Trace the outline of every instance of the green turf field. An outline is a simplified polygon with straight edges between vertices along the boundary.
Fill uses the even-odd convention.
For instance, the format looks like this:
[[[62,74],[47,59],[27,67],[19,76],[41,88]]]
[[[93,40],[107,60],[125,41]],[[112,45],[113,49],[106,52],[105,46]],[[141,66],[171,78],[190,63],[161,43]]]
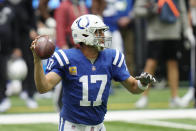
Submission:
[[[117,122],[105,122],[105,124],[107,131],[189,131],[185,129],[165,128],[167,127],[153,126],[147,125],[135,124],[123,122],[119,122],[115,121]],[[58,125],[53,124],[49,124],[45,123],[47,124],[34,124],[16,125],[0,125],[0,127],[1,131],[57,131]]]
[[[128,110],[137,109],[134,107],[134,103],[138,100],[141,95],[136,95],[129,93],[126,89],[122,88],[115,88],[109,98],[108,105],[108,110]],[[11,97],[12,105],[11,109],[6,112],[7,113],[21,113],[46,112],[55,112],[55,107],[52,99],[37,99],[37,100],[39,104],[39,108],[35,109],[28,109],[26,106],[24,101],[22,100],[17,96],[13,96]],[[170,99],[170,90],[167,88],[163,89],[151,89],[149,96],[149,104],[147,108],[144,109],[168,109],[168,103]],[[182,96],[186,93],[187,89],[188,88],[180,88],[179,91],[179,95]],[[193,107],[193,103],[191,103],[188,108],[189,108]]]
[[[164,119],[159,121],[163,121],[174,122],[186,124],[196,125],[196,119]]]
[[[109,98],[108,106],[108,110],[137,110],[134,106],[134,102],[142,95],[135,95],[131,94],[123,88],[114,88],[113,92]],[[4,113],[2,114],[10,114],[31,113],[53,112],[55,112],[55,107],[52,99],[37,99],[37,100],[39,104],[39,108],[37,109],[28,109],[26,106],[24,101],[22,100],[17,96],[12,96],[11,99],[12,105],[11,109]],[[129,123],[117,121],[113,122],[105,122],[105,125],[107,129],[107,131],[190,131],[186,129],[178,129],[167,127],[148,125],[139,124],[135,123]],[[142,110],[166,109],[169,109],[168,102],[170,98],[170,91],[167,87],[163,89],[152,89],[149,95],[149,105],[148,107],[144,109],[139,109]],[[0,131],[56,131],[59,125],[55,124],[51,124],[45,123],[43,124],[24,124],[16,125],[12,124],[10,125],[6,125],[0,124]],[[192,119],[187,118],[183,119],[162,119],[158,121],[176,122],[174,123],[184,124],[188,124],[196,126],[196,119]],[[179,91],[180,96],[182,96],[186,93],[187,89],[188,88],[180,88]],[[194,103],[190,103],[189,107],[186,108],[192,108]],[[1,118],[1,113],[0,116]]]

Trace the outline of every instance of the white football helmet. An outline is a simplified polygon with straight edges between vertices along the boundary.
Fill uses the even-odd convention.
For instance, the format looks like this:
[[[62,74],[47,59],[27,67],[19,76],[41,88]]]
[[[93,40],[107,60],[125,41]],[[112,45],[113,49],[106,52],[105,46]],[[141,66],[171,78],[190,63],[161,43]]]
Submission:
[[[28,69],[26,63],[23,59],[19,58],[21,59],[10,59],[8,62],[7,69],[8,67],[7,71],[8,79],[11,80],[24,80],[26,78],[28,71]]]
[[[103,48],[109,48],[112,42],[112,37],[110,36],[106,36],[104,32],[104,34],[104,36],[99,35],[95,35],[95,31],[98,30],[103,30],[105,32],[106,31],[110,28],[109,27],[105,25],[102,19],[98,16],[90,14],[85,15],[81,16],[74,21],[71,27],[72,31],[72,36],[75,43],[75,44],[84,43],[85,45],[89,45],[98,47],[98,49]]]

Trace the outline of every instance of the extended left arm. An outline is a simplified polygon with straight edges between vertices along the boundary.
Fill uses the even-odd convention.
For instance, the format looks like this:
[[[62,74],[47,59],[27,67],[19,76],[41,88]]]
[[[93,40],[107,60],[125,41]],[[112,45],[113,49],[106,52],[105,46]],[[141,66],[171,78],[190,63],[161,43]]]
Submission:
[[[155,78],[150,74],[145,72],[143,72],[140,76],[136,77],[135,78],[131,76],[127,79],[125,81],[121,82],[124,87],[130,92],[134,94],[138,94],[141,93],[148,88],[149,84],[156,82]]]

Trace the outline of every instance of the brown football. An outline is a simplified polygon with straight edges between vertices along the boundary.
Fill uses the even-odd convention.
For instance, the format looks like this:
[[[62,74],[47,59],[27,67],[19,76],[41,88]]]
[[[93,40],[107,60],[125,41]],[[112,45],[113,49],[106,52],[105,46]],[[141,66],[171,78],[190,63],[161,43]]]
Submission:
[[[51,40],[48,35],[43,35],[41,36],[37,39],[37,41],[35,47],[35,51],[38,56],[42,59],[46,59],[50,57],[51,57],[55,50],[55,45],[53,41],[52,42],[52,38]]]

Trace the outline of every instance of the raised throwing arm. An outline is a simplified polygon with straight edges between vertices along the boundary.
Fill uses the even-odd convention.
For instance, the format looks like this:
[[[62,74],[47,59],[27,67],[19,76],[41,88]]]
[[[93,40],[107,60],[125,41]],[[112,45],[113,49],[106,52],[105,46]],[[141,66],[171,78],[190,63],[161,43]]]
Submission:
[[[61,77],[57,74],[53,72],[49,72],[49,73],[45,75],[44,72],[41,60],[36,54],[34,48],[35,50],[35,47],[37,40],[39,37],[37,37],[32,43],[30,48],[31,48],[34,58],[34,78],[37,90],[41,93],[45,93],[51,90],[61,79]]]

